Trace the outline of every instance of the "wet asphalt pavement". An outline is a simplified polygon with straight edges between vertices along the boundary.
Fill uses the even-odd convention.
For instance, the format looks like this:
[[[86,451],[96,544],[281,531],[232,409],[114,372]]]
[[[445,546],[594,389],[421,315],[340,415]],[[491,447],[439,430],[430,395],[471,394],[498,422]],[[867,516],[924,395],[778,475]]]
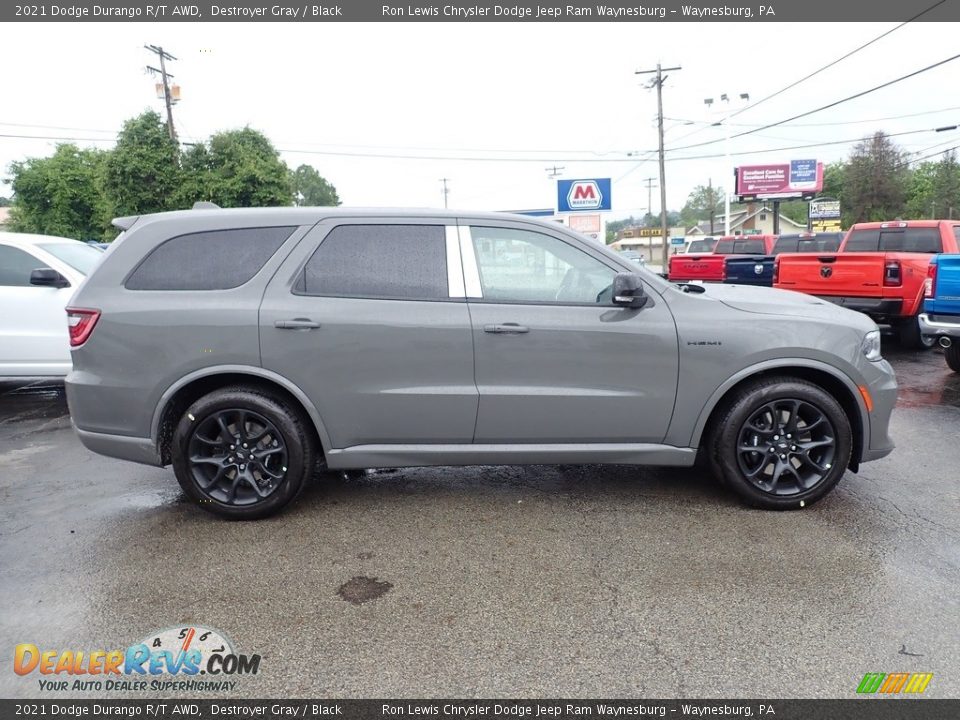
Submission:
[[[353,480],[323,478],[281,516],[255,523],[230,523],[205,514],[185,501],[171,471],[114,461],[85,451],[71,430],[61,386],[0,384],[0,697],[57,697],[40,691],[36,674],[19,678],[10,669],[15,644],[31,642],[45,649],[124,649],[156,629],[196,623],[222,630],[242,653],[262,655],[259,675],[239,678],[234,696],[263,697],[557,697],[851,697],[864,672],[933,672],[927,696],[960,698],[960,375],[949,372],[940,352],[912,353],[885,348],[902,387],[891,430],[899,448],[890,456],[847,475],[831,496],[802,512],[775,513],[746,509],[701,471],[591,466],[485,467],[378,472]],[[67,693],[59,697],[131,697],[127,692]]]

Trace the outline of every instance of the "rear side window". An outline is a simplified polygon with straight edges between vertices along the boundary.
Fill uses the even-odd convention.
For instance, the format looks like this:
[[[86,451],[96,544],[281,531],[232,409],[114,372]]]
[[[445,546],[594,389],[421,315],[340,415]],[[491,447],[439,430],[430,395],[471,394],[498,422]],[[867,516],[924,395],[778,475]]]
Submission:
[[[44,263],[32,255],[17,248],[4,245],[0,245],[0,286],[30,286],[31,271],[44,267]]]
[[[448,299],[445,229],[443,225],[342,225],[334,228],[323,240],[306,265],[295,289],[298,294],[344,297],[382,299],[437,300]]]
[[[297,226],[232,229],[192,233],[173,237],[155,248],[140,264],[128,278],[125,287],[130,290],[177,290],[184,291],[234,289],[250,280],[293,232]]]

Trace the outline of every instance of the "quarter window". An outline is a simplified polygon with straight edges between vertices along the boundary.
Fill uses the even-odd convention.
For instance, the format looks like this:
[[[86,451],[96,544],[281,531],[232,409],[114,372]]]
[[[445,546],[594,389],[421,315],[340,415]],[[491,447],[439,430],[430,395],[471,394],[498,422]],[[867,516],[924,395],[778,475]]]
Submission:
[[[335,227],[322,241],[306,265],[294,291],[301,294],[327,296],[382,299],[436,300],[448,299],[445,229],[443,225],[343,225]]]
[[[44,263],[25,251],[10,246],[0,245],[0,286],[30,286],[31,271],[44,267]]]
[[[484,300],[509,303],[609,304],[612,285],[616,272],[588,254],[557,238],[537,232],[502,228],[472,227],[471,234],[477,261]]]
[[[295,226],[248,228],[198,232],[173,237],[155,248],[132,273],[125,285],[128,290],[168,290],[191,291],[220,290],[235,288],[249,281],[295,230]]]

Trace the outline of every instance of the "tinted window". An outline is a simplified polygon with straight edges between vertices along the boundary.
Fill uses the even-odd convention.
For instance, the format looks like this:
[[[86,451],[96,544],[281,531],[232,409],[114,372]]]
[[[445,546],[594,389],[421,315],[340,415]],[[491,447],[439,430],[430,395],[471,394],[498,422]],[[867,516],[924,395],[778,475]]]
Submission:
[[[717,241],[711,238],[712,239],[696,240],[691,242],[687,251],[689,253],[711,253]]]
[[[49,243],[39,244],[37,246],[84,275],[89,275],[98,262],[102,259],[103,255],[102,251],[92,246],[78,242],[72,243]]]
[[[44,267],[44,263],[32,255],[19,249],[4,245],[0,245],[0,286],[30,286],[30,276],[33,270]]]
[[[616,272],[588,254],[560,239],[537,232],[502,228],[472,227],[471,232],[479,270],[484,300],[499,302],[522,302],[573,304],[610,304],[613,279]]]
[[[838,249],[842,239],[842,233],[820,233],[812,236],[790,235],[781,236],[776,242],[773,249],[774,255],[786,252],[832,252]]]
[[[448,299],[445,228],[439,225],[341,225],[333,229],[323,240],[306,265],[295,291],[305,294],[345,297],[427,300]]]
[[[717,244],[715,252],[719,254],[765,254],[765,244],[763,240],[757,239],[745,240],[721,241]]]
[[[942,252],[942,242],[939,228],[908,228],[897,232],[881,231],[880,236],[880,249],[886,251],[894,251],[928,253],[937,253]]]
[[[235,288],[249,281],[292,233],[296,226],[284,227],[252,228],[210,231],[181,235],[166,241],[154,249],[133,272],[126,282],[126,288],[133,290],[218,290]]]
[[[857,230],[851,232],[844,248],[845,252],[862,252],[877,251],[879,247],[880,230]]]

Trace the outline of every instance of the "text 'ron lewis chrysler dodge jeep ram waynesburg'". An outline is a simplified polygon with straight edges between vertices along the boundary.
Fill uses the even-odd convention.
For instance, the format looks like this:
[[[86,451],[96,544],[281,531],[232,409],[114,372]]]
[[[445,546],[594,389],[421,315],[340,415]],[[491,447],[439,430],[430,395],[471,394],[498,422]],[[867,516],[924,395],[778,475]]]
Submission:
[[[280,208],[274,209],[200,209],[118,219],[124,231],[68,307],[73,365],[66,384],[72,419],[85,446],[107,455],[173,469],[186,494],[207,511],[234,518],[263,518],[291,502],[321,462],[331,469],[445,465],[585,463],[692,466],[699,454],[725,484],[753,505],[775,509],[801,508],[826,495],[846,471],[892,451],[887,425],[897,392],[893,370],[881,357],[878,327],[865,316],[804,295],[765,288],[675,285],[564,227],[511,215],[427,211]]]

